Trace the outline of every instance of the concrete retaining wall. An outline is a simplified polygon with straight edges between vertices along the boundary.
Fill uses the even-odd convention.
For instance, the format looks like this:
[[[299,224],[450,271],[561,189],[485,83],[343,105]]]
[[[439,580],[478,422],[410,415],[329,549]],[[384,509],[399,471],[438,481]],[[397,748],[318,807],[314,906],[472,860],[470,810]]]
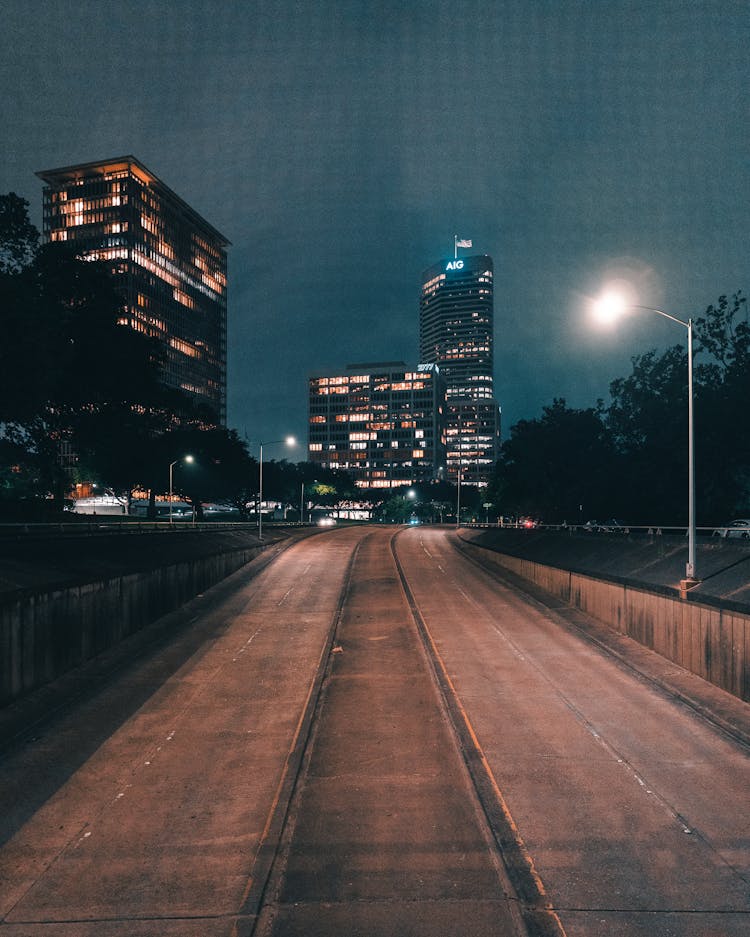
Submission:
[[[710,605],[647,589],[572,572],[494,551],[475,544],[466,544],[470,549],[479,550],[484,559],[511,571],[604,623],[619,633],[625,634],[684,668],[745,701],[750,701],[750,615]]]
[[[197,557],[164,567],[119,575],[102,581],[34,591],[25,590],[0,596],[0,705],[4,705],[23,694],[52,680],[110,647],[161,616],[175,609],[252,560],[263,548],[256,546]]]

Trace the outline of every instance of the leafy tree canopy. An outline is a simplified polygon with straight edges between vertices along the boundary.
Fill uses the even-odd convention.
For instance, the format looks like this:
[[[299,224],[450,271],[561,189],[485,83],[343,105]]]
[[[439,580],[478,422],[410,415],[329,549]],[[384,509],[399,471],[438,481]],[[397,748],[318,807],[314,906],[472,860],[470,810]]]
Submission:
[[[5,195],[0,195],[0,275],[18,273],[33,260],[39,238],[39,232],[29,220],[28,209],[29,203],[14,193],[9,193]]]
[[[611,468],[614,453],[605,422],[601,403],[595,408],[576,410],[569,408],[563,398],[557,398],[551,406],[544,407],[542,418],[535,420],[521,420],[512,427],[510,439],[505,442],[487,496],[500,514],[530,514],[550,522],[559,521],[578,522],[584,513],[593,517],[607,510],[614,513],[614,505],[608,505],[607,482],[602,472]]]

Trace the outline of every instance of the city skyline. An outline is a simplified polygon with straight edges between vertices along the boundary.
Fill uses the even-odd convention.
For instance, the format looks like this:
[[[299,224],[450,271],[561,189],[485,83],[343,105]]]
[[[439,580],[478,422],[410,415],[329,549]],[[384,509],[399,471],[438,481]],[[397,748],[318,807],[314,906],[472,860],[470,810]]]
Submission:
[[[578,0],[557,4],[511,0],[493,5],[379,2],[207,4],[127,1],[118,6],[11,0],[4,5],[2,112],[6,144],[0,167],[0,192],[15,191],[30,202],[32,219],[42,229],[39,170],[133,153],[231,240],[228,328],[228,424],[253,439],[305,434],[307,376],[351,360],[417,360],[419,275],[437,256],[451,256],[456,233],[495,260],[495,393],[503,408],[503,437],[519,419],[533,419],[557,396],[580,408],[607,397],[609,381],[629,373],[632,356],[679,341],[665,323],[635,318],[615,335],[595,331],[586,320],[584,301],[612,276],[633,281],[641,302],[686,316],[699,314],[720,295],[749,287],[743,192],[750,181],[746,155],[749,13],[746,3],[619,0],[593,6]]]

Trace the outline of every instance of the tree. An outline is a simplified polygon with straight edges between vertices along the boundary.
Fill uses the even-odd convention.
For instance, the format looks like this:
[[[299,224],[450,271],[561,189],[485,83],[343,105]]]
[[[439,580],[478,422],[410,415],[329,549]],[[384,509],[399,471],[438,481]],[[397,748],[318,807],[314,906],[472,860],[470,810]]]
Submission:
[[[344,471],[325,468],[316,463],[310,462],[299,462],[296,466],[295,492],[301,490],[301,485],[304,484],[305,503],[310,505],[311,512],[317,508],[335,509],[347,501],[360,500],[363,495],[362,490],[358,489],[351,475]]]
[[[150,462],[154,441],[179,419],[199,419],[186,394],[165,386],[161,379],[164,354],[161,344],[122,324],[122,302],[117,281],[106,264],[82,261],[71,246],[57,243],[36,247],[37,233],[28,220],[27,203],[12,195],[0,197],[0,305],[3,310],[4,341],[0,344],[0,420],[3,437],[36,467],[29,477],[35,479],[36,497],[44,499],[52,492],[59,507],[70,481],[60,463],[61,446],[68,442],[94,475],[117,487],[129,490],[137,484],[149,485],[157,467]],[[6,473],[8,499],[16,482],[21,485],[18,471]],[[29,497],[27,485],[18,487],[18,493]]]
[[[537,420],[521,420],[512,427],[510,439],[505,442],[486,496],[499,514],[529,514],[550,522],[577,522],[582,519],[582,512],[592,517],[616,514],[620,505],[618,492],[610,487],[614,458],[614,452],[605,421],[601,402],[594,408],[575,410],[568,408],[564,399],[554,399],[552,406],[544,407],[542,418]]]
[[[694,407],[696,474],[696,504],[699,524],[713,525],[750,509],[750,430],[746,413],[750,390],[750,329],[745,299],[739,292],[730,298],[722,296],[694,321],[695,346]],[[688,446],[687,354],[683,346],[675,346],[660,354],[653,350],[634,358],[631,376],[613,381],[610,387],[612,400],[606,418],[625,471],[626,487],[632,495],[623,512],[633,523],[670,524],[687,522]]]
[[[696,477],[699,494],[698,505],[702,515],[711,522],[720,523],[735,515],[745,515],[750,507],[750,427],[747,416],[747,405],[750,398],[750,325],[745,297],[739,291],[730,298],[722,295],[716,304],[708,307],[704,315],[695,321],[696,345],[698,353],[696,419]]]
[[[31,262],[36,251],[40,233],[30,221],[28,214],[29,203],[12,192],[5,195],[0,195],[0,275],[18,273]]]
[[[653,350],[632,359],[633,369],[630,377],[617,379],[610,384],[611,404],[607,411],[607,423],[620,458],[620,486],[625,497],[621,512],[631,523],[652,524],[687,523],[687,453],[688,449],[687,358],[685,347],[677,345],[659,355]]]
[[[158,450],[161,454],[162,487],[166,487],[167,470],[170,463],[180,459],[173,472],[173,491],[183,496],[191,503],[198,518],[203,518],[203,502],[229,502],[236,506],[243,517],[247,515],[247,506],[257,488],[258,469],[256,460],[249,455],[246,444],[239,436],[236,431],[219,427],[203,428],[194,426],[176,428],[161,439]],[[184,464],[183,457],[188,454],[192,455],[194,461],[189,465]]]

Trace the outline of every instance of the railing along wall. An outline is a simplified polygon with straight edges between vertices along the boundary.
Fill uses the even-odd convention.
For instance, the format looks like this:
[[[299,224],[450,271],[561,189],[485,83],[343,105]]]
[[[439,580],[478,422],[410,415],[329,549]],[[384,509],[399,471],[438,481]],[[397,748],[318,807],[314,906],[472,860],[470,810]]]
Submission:
[[[750,701],[750,615],[741,612],[702,602],[693,594],[688,601],[675,590],[656,590],[565,570],[495,551],[475,543],[465,542],[464,547],[481,551],[482,557],[537,585],[568,604],[599,620],[617,632],[626,635],[692,673],[743,700]]]

